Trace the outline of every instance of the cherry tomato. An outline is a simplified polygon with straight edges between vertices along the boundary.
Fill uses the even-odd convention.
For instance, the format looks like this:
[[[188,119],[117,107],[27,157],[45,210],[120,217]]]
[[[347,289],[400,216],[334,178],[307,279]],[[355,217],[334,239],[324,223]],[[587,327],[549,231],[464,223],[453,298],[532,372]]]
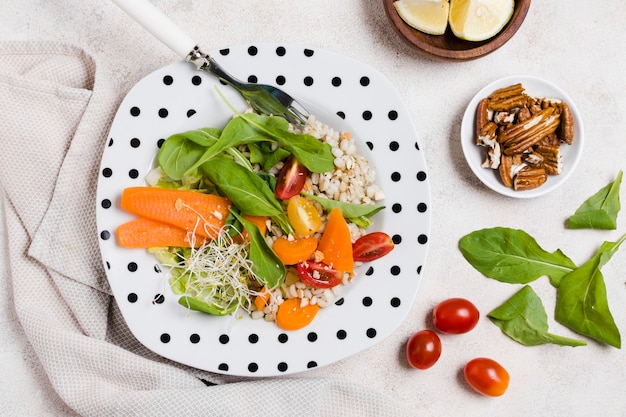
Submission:
[[[361,262],[368,262],[382,257],[389,253],[394,247],[394,243],[390,236],[382,232],[372,232],[357,239],[353,244],[353,260]]]
[[[439,336],[434,332],[430,330],[422,330],[414,334],[407,343],[406,352],[407,359],[410,365],[414,368],[423,370],[432,367],[438,360],[441,354],[442,347]]]
[[[438,304],[433,310],[434,324],[435,328],[443,333],[450,334],[458,334],[467,333],[475,327],[479,320],[480,314],[477,308],[468,300],[461,298],[450,298]]]
[[[296,233],[301,236],[308,236],[318,231],[323,223],[320,215],[314,204],[308,199],[301,196],[297,195],[290,198],[287,208],[287,216]]]
[[[307,285],[317,288],[332,288],[342,282],[344,273],[341,271],[334,269],[327,265],[321,262],[309,261],[297,263],[297,271],[300,278]]]
[[[501,366],[498,362],[488,358],[475,358],[467,363],[464,369],[464,375],[466,380],[472,388],[481,394],[489,396],[500,396],[504,394],[508,387],[510,379],[509,375],[505,368]]]
[[[277,182],[275,192],[276,197],[282,200],[286,200],[300,193],[304,186],[308,173],[308,169],[302,164],[292,155],[286,159],[282,168],[277,176]]]

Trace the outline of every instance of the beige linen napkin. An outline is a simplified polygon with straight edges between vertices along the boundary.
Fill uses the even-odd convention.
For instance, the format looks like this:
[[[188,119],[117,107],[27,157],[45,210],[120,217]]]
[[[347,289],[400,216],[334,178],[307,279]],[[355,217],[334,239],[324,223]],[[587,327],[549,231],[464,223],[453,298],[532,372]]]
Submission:
[[[108,86],[107,75],[99,72],[97,61],[82,50],[68,45],[46,42],[0,42],[0,187],[2,193],[5,248],[7,252],[1,259],[6,262],[11,300],[27,341],[34,351],[54,389],[68,406],[82,416],[134,415],[279,416],[407,416],[412,414],[387,397],[339,379],[306,377],[238,380],[185,367],[162,358],[140,345],[128,330],[112,296],[101,264],[95,221],[95,191],[101,153],[113,115],[123,95]]]

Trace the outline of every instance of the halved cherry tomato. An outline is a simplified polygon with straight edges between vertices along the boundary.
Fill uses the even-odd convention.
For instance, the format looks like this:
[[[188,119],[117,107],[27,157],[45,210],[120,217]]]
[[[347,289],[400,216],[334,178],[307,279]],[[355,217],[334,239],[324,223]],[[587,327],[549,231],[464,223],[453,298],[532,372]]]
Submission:
[[[442,348],[440,339],[436,333],[431,330],[422,330],[414,334],[408,341],[406,349],[406,356],[409,364],[414,368],[423,370],[432,367],[438,360],[441,354]]]
[[[479,320],[480,314],[477,308],[469,301],[463,298],[450,298],[439,303],[433,310],[433,323],[436,329],[447,334],[458,334],[467,333],[475,327]]]
[[[292,155],[286,159],[282,168],[277,176],[277,182],[275,192],[276,197],[282,200],[287,200],[300,193],[304,186],[308,173],[308,169],[302,164]]]
[[[464,368],[464,375],[466,380],[472,388],[481,394],[489,396],[500,396],[504,394],[508,387],[510,379],[510,376],[504,367],[494,360],[487,358],[475,358],[468,362]]]
[[[289,202],[287,208],[287,216],[296,233],[301,236],[308,236],[318,231],[323,223],[320,215],[314,204],[308,199],[299,195],[295,195],[289,199]]]
[[[298,274],[303,282],[308,285],[317,288],[330,288],[334,287],[342,282],[344,273],[341,271],[334,269],[327,265],[321,262],[309,261],[298,263],[297,268]]]
[[[361,262],[368,262],[383,257],[394,249],[394,243],[390,236],[383,232],[372,232],[357,239],[353,244],[353,260]]]

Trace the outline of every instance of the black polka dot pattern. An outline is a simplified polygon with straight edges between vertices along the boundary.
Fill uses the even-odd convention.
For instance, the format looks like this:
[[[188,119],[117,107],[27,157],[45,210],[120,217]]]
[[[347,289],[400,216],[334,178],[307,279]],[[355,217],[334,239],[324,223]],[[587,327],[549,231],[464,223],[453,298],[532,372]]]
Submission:
[[[386,196],[384,211],[375,216],[373,228],[381,229],[391,236],[395,246],[391,256],[358,267],[353,292],[350,287],[326,309],[322,309],[311,325],[299,331],[283,331],[273,324],[244,318],[231,326],[223,324],[232,317],[218,318],[184,310],[166,284],[167,271],[161,269],[150,254],[117,248],[114,229],[128,215],[119,209],[119,196],[123,187],[144,185],[147,172],[157,151],[172,132],[194,129],[213,120],[225,120],[233,114],[215,95],[216,87],[227,94],[229,88],[214,77],[201,73],[181,62],[162,68],[141,81],[125,98],[108,135],[99,172],[97,198],[98,237],[108,278],[124,315],[147,314],[140,320],[151,329],[140,341],[166,358],[181,360],[180,351],[191,357],[205,357],[204,362],[190,365],[210,371],[227,374],[259,377],[288,374],[327,365],[382,341],[401,324],[412,305],[419,283],[429,239],[430,203],[428,177],[422,152],[409,115],[389,82],[366,65],[315,49],[281,44],[255,44],[222,49],[211,53],[224,68],[242,80],[282,86],[295,96],[322,98],[334,129],[348,129],[357,140],[359,149],[375,167],[378,181]],[[180,311],[179,318],[172,318],[172,311]],[[206,358],[205,351],[211,351],[210,364]],[[293,346],[299,346],[298,355],[293,355]],[[223,127],[209,124],[205,127]]]

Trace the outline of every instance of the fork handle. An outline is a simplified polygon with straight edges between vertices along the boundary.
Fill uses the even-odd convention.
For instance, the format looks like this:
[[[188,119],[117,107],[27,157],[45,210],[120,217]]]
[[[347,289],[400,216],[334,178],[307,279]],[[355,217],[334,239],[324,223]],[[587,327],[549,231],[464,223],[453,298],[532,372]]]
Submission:
[[[195,41],[190,37],[173,21],[147,0],[111,0],[113,2],[160,41],[184,59],[191,53],[196,45]]]

